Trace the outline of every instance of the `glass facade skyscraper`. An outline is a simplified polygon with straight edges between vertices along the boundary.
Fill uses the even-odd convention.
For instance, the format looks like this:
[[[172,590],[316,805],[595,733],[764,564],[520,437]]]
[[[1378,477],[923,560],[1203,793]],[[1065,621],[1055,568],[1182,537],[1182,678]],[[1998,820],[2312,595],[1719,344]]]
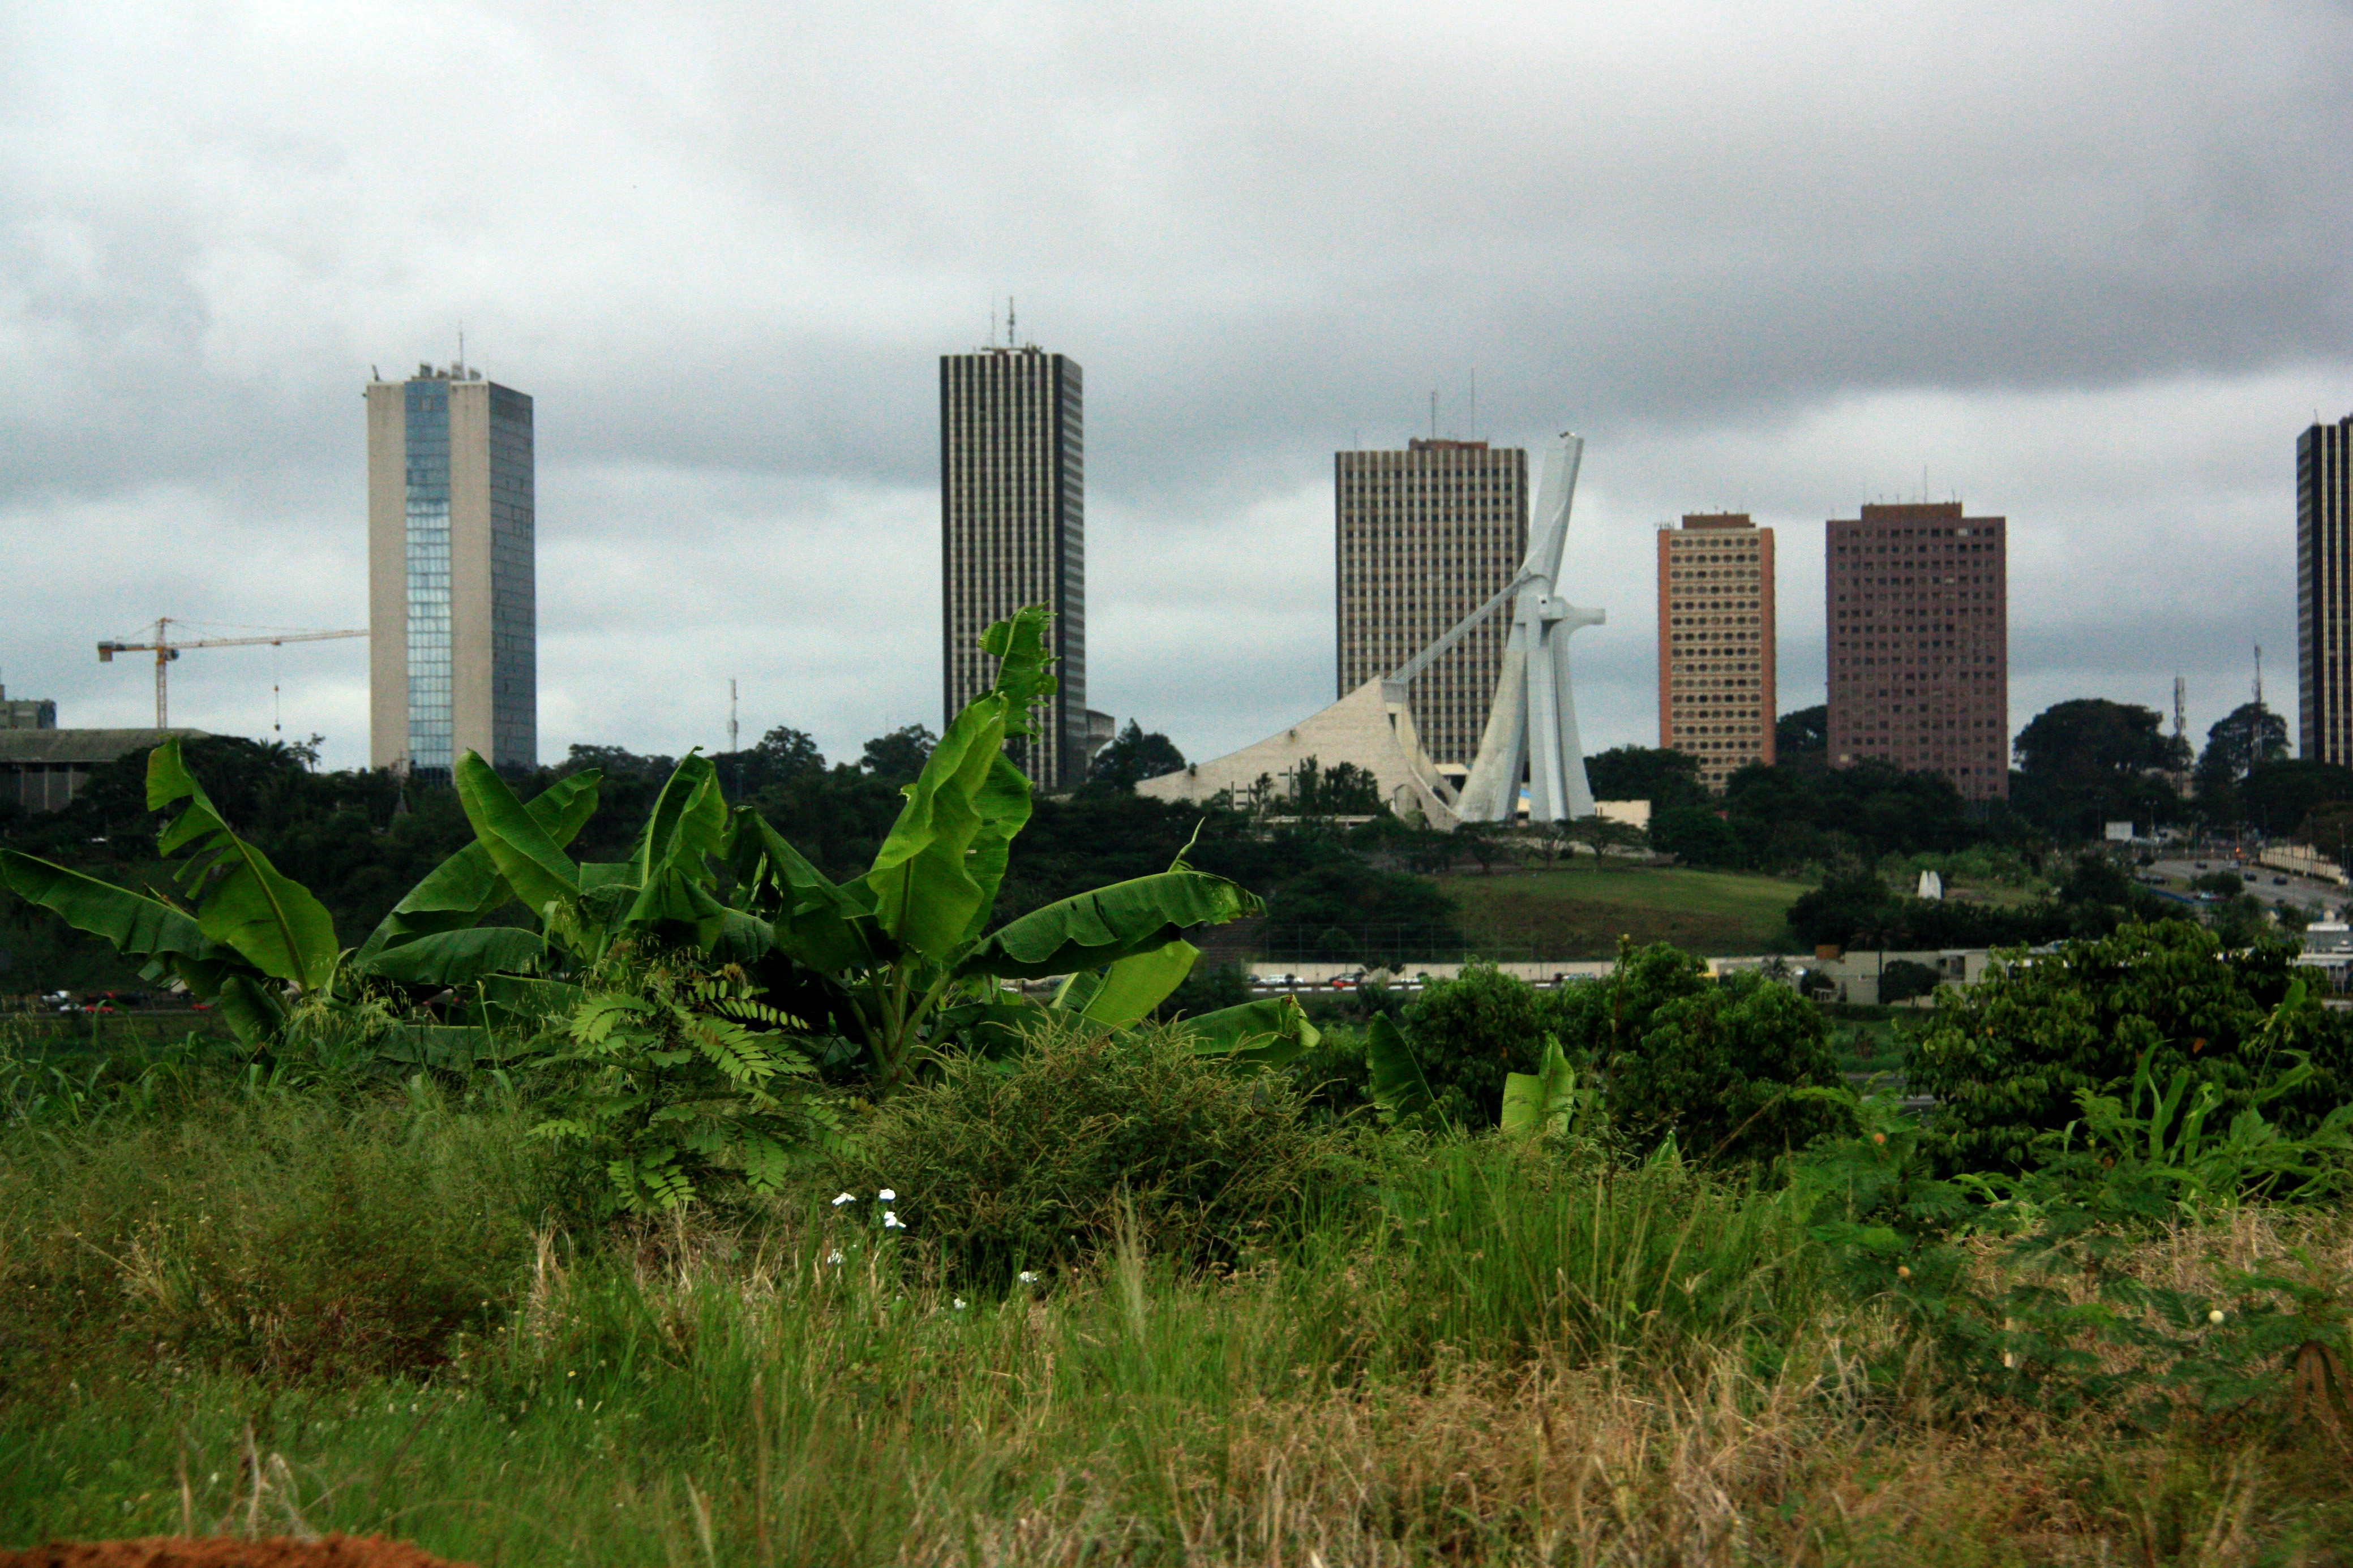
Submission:
[[[372,760],[376,766],[404,768],[422,776],[448,778],[460,752],[474,750],[497,765],[530,767],[537,763],[533,409],[530,397],[488,381],[466,366],[424,367],[407,382],[374,382],[368,388]]]

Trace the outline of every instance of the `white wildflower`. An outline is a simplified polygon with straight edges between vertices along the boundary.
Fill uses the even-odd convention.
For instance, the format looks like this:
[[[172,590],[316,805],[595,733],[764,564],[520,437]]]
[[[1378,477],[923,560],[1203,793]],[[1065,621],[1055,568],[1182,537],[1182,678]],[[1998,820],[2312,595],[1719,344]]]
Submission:
[[[2218,1308],[2210,1310],[2208,1318],[2209,1323],[2219,1325],[2224,1321],[2225,1315],[2221,1310]]]
[[[831,1200],[832,1206],[837,1207],[857,1201],[853,1194],[844,1191]]]
[[[843,1253],[838,1248],[830,1252],[826,1260],[828,1265],[835,1266],[840,1266],[845,1260]]]
[[[877,1194],[878,1200],[886,1203],[894,1202],[897,1195],[894,1190],[891,1188],[885,1188],[879,1191]]]
[[[955,1310],[961,1311],[966,1310],[967,1304],[963,1298],[955,1298],[952,1304]]]
[[[902,1229],[905,1228],[902,1223],[894,1213],[886,1211],[883,1219],[883,1225],[885,1229]]]
[[[1040,1277],[1036,1271],[1021,1271],[1018,1277],[1020,1282],[1026,1284],[1034,1284],[1038,1282]]]

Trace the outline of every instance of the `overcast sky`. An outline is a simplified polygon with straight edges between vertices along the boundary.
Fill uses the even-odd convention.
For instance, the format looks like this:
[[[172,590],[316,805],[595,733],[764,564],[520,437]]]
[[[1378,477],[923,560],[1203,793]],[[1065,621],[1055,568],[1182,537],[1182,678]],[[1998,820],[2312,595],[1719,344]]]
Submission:
[[[336,627],[364,625],[363,384],[455,353],[537,401],[541,756],[586,740],[662,752],[723,745],[731,676],[746,740],[785,722],[839,758],[898,724],[939,725],[936,355],[979,345],[1011,294],[1023,335],[1086,371],[1090,702],[1209,757],[1294,721],[1334,697],[1331,454],[1426,433],[1435,389],[1440,431],[1535,447],[1566,427],[1587,437],[1568,592],[1610,616],[1575,644],[1588,746],[1656,742],[1651,533],[1683,511],[1745,509],[1778,530],[1781,708],[1822,700],[1821,522],[1924,493],[2011,519],[2011,727],[2073,695],[2165,705],[2185,675],[2194,734],[2245,696],[2260,641],[2274,706],[2295,715],[2294,440],[2353,409],[2353,11],[2341,4],[528,4],[14,0],[0,8],[0,680],[80,727],[152,722],[146,666],[96,663],[93,644],[164,616],[206,623]],[[319,733],[331,765],[366,762],[365,644],[193,651],[173,668],[174,722],[259,735]]]

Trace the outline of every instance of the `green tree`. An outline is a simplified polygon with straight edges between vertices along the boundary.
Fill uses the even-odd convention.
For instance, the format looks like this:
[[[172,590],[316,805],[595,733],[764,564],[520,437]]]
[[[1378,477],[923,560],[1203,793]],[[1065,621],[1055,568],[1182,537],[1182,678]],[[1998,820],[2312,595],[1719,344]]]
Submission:
[[[1939,1103],[1934,1126],[1947,1169],[2023,1168],[2036,1159],[2036,1140],[2080,1118],[2079,1091],[2116,1095],[2126,1087],[2145,1054],[2158,1082],[2182,1069],[2222,1093],[2222,1122],[2292,1065],[2292,1052],[2307,1052],[2318,1071],[2293,1098],[2265,1105],[2265,1113],[2294,1135],[2307,1131],[2353,1088],[2353,1059],[2343,1016],[2313,1009],[2272,1020],[2295,976],[2294,944],[2260,940],[2243,952],[2228,952],[2217,934],[2187,921],[2127,926],[2106,937],[2066,943],[2048,953],[2006,953],[1975,985],[1938,992],[1933,1021],[1909,1053],[1905,1077],[1914,1092],[1934,1095]]]
[[[1735,1162],[1767,1159],[1803,1146],[1819,1136],[1847,1130],[1851,1121],[1839,1104],[1800,1091],[1835,1089],[1843,1080],[1820,1009],[1765,975],[1745,974],[1662,1003],[1634,1049],[1620,1054],[1607,1076],[1609,1102],[1619,1126],[1652,1140],[1672,1134],[1686,1156]]]
[[[2289,750],[2285,721],[2258,701],[2241,705],[2210,728],[2207,743],[2198,761],[2192,780],[2201,812],[2211,823],[2230,824],[2243,820],[2239,784],[2256,768],[2287,760]]]
[[[2169,820],[2179,805],[2166,773],[2187,764],[2176,742],[2162,732],[2160,714],[2147,708],[2100,699],[2081,699],[2060,702],[2034,717],[2020,733],[2015,745],[2018,776],[2012,800],[2018,810],[2064,841],[2096,838],[2105,820]]]
[[[1597,800],[1649,800],[1655,818],[1658,813],[1673,805],[1696,804],[1708,798],[1698,780],[1699,761],[1692,755],[1670,749],[1620,745],[1585,759],[1589,789]]]
[[[1740,836],[1718,811],[1701,805],[1675,805],[1662,812],[1654,810],[1650,836],[1651,842],[1662,852],[1674,855],[1683,864],[1702,868],[1734,868],[1748,863],[1748,854]]]
[[[1506,1074],[1533,1071],[1544,1047],[1544,1036],[1553,1021],[1545,997],[1530,984],[1487,963],[1466,963],[1456,979],[1431,981],[1403,1010],[1404,1033],[1441,1116],[1461,1127],[1493,1127],[1500,1114]]]
[[[865,742],[860,766],[872,776],[894,786],[909,783],[922,773],[940,738],[921,724],[910,724]]]
[[[1780,715],[1776,723],[1776,752],[1778,763],[1786,765],[1801,760],[1825,756],[1828,749],[1826,705],[1819,704]]]
[[[2315,760],[2278,760],[2256,763],[2239,783],[2237,799],[2242,819],[2262,833],[2283,836],[2294,832],[2324,805],[2353,800],[2353,769]]]
[[[1131,719],[1116,738],[1097,752],[1089,773],[1090,782],[1129,792],[1140,782],[1180,770],[1187,765],[1185,757],[1164,733],[1142,731],[1139,721]]]
[[[1939,981],[1936,970],[1915,961],[1898,959],[1886,963],[1879,973],[1878,1000],[1882,1005],[1893,1005],[1933,994]]]

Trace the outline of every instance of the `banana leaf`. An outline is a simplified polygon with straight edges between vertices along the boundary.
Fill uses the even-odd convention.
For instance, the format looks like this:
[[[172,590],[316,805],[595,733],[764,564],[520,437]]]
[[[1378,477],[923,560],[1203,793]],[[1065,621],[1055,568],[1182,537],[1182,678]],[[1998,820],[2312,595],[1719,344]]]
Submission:
[[[1186,1018],[1181,1026],[1194,1036],[1196,1054],[1269,1067],[1288,1063],[1315,1046],[1321,1037],[1295,997],[1286,995],[1263,999]]]
[[[694,751],[681,761],[664,784],[632,853],[637,885],[649,888],[660,869],[668,866],[707,886],[712,879],[705,858],[725,856],[731,823],[712,760]]]
[[[1575,1106],[1577,1075],[1576,1068],[1567,1060],[1556,1037],[1547,1034],[1537,1074],[1511,1073],[1506,1076],[1501,1109],[1501,1128],[1505,1133],[1565,1132]]]
[[[801,965],[832,974],[871,967],[888,960],[880,946],[871,910],[830,881],[750,807],[738,809],[734,837],[738,902],[770,913],[774,942]]]
[[[262,852],[236,836],[183,762],[177,738],[154,747],[148,758],[147,805],[157,812],[180,804],[180,812],[157,839],[160,855],[189,847],[195,852],[177,874],[184,886],[200,894],[195,921],[206,936],[237,951],[262,973],[309,989],[323,984],[332,973],[341,951],[329,911],[308,890],[278,871]]]
[[[1117,1027],[1132,1024],[1145,1016],[1181,984],[1198,956],[1198,950],[1180,939],[1148,952],[1128,956],[1104,968],[1071,974],[1057,994],[1055,1006],[1078,1013],[1092,1021]]]
[[[417,884],[385,917],[359,949],[357,958],[364,963],[380,952],[437,931],[472,928],[514,897],[483,844],[478,839],[459,849]],[[586,770],[556,781],[523,807],[557,847],[568,845],[595,813],[601,773],[596,770]]]
[[[1430,1117],[1436,1110],[1434,1096],[1404,1037],[1386,1016],[1377,1016],[1367,1028],[1367,1062],[1371,1094],[1382,1121],[1392,1124]]]
[[[437,931],[354,963],[361,972],[407,984],[461,985],[490,974],[531,971],[545,961],[548,950],[545,939],[534,931],[516,927],[491,927]]]
[[[106,940],[125,956],[142,959],[223,956],[193,916],[172,905],[15,850],[0,850],[0,877],[25,902],[49,910],[76,929]]]
[[[1012,921],[985,940],[958,966],[958,973],[1033,979],[1103,966],[1177,941],[1184,931],[1199,925],[1220,923],[1263,911],[1263,902],[1240,885],[1208,873],[1182,869],[1131,879],[1051,904]]]
[[[987,630],[982,646],[1001,657],[997,683],[953,719],[916,780],[905,787],[906,801],[869,871],[853,885],[872,906],[881,931],[934,962],[949,962],[984,926],[1000,887],[1009,840],[1029,819],[1030,785],[1001,753],[1006,735],[1032,733],[1028,707],[1054,686],[1044,671],[1044,610],[1033,606]]]
[[[478,753],[469,751],[459,758],[454,771],[460,805],[500,875],[526,905],[537,912],[551,903],[569,904],[579,897],[579,871],[543,826],[523,807],[502,779]]]

